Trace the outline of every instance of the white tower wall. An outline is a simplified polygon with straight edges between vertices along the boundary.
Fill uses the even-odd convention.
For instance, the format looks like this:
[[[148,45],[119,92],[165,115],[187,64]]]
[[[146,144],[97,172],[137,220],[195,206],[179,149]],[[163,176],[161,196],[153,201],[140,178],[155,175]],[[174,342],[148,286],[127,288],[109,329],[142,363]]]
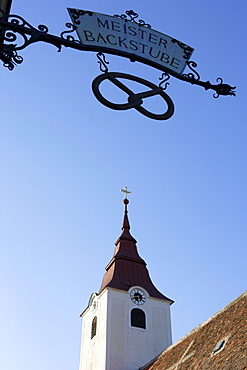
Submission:
[[[170,302],[161,299],[149,297],[148,293],[141,287],[138,287],[146,293],[146,302],[142,305],[137,305],[131,301],[129,293],[135,287],[131,287],[129,292],[111,288],[107,288],[99,295],[94,294],[90,299],[89,306],[83,313],[83,328],[82,345],[80,365],[80,370],[137,370],[150,361],[159,354],[172,343],[171,333]],[[138,308],[144,311],[146,318],[146,329],[131,326],[130,314],[133,308]],[[96,315],[97,323],[96,335],[91,339],[92,320]],[[97,301],[97,307],[93,304]]]

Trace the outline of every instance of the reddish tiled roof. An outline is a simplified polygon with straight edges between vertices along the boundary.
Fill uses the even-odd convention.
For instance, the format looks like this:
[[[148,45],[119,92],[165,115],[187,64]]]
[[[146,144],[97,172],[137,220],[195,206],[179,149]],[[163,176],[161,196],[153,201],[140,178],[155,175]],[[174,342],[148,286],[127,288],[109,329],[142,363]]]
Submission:
[[[128,213],[127,208],[128,200],[124,198],[125,209],[121,236],[118,239],[115,244],[116,245],[113,257],[112,259],[106,267],[106,272],[104,276],[102,284],[100,288],[99,293],[103,291],[106,287],[110,287],[122,290],[128,291],[130,287],[135,285],[143,287],[148,292],[150,296],[157,298],[168,300],[172,303],[174,302],[158,291],[151,280],[144,260],[139,256],[136,245],[136,241],[130,233],[130,226],[127,213]]]
[[[220,369],[229,370],[242,370],[247,369],[247,291],[204,323],[196,328],[183,338],[176,343],[166,349],[161,355],[139,370],[216,370]]]

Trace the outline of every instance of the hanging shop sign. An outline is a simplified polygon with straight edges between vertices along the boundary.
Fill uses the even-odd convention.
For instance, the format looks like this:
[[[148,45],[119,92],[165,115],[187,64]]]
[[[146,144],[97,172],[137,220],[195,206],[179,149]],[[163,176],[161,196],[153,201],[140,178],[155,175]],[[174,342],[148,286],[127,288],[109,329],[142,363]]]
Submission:
[[[89,49],[118,55],[150,65],[159,69],[178,73],[182,74],[193,52],[193,48],[171,37],[152,29],[150,25],[143,21],[139,22],[133,22],[135,18],[128,20],[122,16],[112,16],[83,10],[73,9],[68,9],[71,18],[81,43]]]
[[[102,74],[96,77],[92,83],[92,89],[95,96],[100,102],[109,108],[119,110],[135,109],[146,117],[157,120],[167,120],[174,114],[174,104],[165,91],[168,87],[171,76],[194,85],[202,86],[207,90],[211,89],[215,91],[214,96],[216,99],[221,95],[230,95],[235,96],[235,87],[224,83],[222,78],[216,78],[217,84],[212,84],[208,81],[201,81],[199,73],[195,69],[198,65],[190,59],[193,52],[193,48],[184,43],[153,29],[150,24],[138,18],[138,14],[131,10],[127,10],[124,14],[111,16],[90,11],[68,8],[72,23],[66,23],[67,30],[63,31],[59,36],[49,34],[47,26],[41,24],[36,28],[20,16],[9,14],[11,0],[7,0],[9,6],[4,8],[0,5],[0,59],[5,67],[12,71],[15,66],[23,62],[23,57],[17,53],[32,44],[41,41],[54,45],[60,52],[62,47],[71,48],[82,51],[91,51],[96,52]],[[160,83],[156,84],[139,77],[124,73],[116,72],[110,72],[104,53],[116,55],[127,58],[132,62],[137,61],[155,68],[163,72],[161,77],[159,77]],[[102,95],[101,84],[106,82],[114,85],[125,93],[125,100],[120,104],[110,101]],[[144,108],[144,102],[152,96],[159,96],[164,107],[163,114],[157,114]],[[139,93],[132,91],[128,86],[128,81],[135,81],[140,89]],[[184,73],[185,67],[189,68],[190,72]]]

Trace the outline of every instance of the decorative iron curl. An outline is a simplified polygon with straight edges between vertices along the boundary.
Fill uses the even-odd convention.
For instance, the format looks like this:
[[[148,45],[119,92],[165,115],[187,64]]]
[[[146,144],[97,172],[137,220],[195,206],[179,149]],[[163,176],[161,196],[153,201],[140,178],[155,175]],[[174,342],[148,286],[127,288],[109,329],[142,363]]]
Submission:
[[[13,28],[14,31],[18,31],[19,33],[19,27],[26,27],[30,29],[31,30],[36,30],[36,28],[34,27],[28,22],[20,16],[16,15],[7,15],[1,18],[4,20],[7,20],[8,22],[16,27]],[[49,30],[47,26],[41,24],[41,25],[38,26],[38,30],[43,33],[48,33]]]
[[[175,39],[170,40],[174,43],[176,43],[184,50],[184,54],[183,58],[185,59],[189,59],[193,51],[193,49],[189,46],[181,42],[176,39]]]
[[[105,56],[102,52],[98,52],[96,55],[99,60],[98,62],[100,65],[100,70],[103,72],[107,73],[108,71],[107,63],[108,64],[110,63],[106,61],[106,57]]]
[[[194,69],[195,68],[197,67],[197,63],[193,61],[187,61],[187,65],[189,68],[193,73],[184,74],[182,75],[192,80],[193,81],[198,81],[200,80],[200,76],[198,72]],[[194,68],[192,68],[193,66]]]
[[[7,32],[3,29],[0,29],[0,35],[1,35],[3,40],[9,42],[9,43],[12,42],[16,41],[17,37],[14,32],[8,31]],[[16,45],[17,44],[13,45],[16,46]]]
[[[70,14],[73,19],[75,24],[79,25],[81,23],[79,19],[80,17],[81,16],[87,14],[90,16],[94,15],[93,14],[91,11],[87,11],[75,9],[68,8],[70,9],[68,9]]]
[[[3,66],[8,68],[11,72],[17,64],[21,64],[23,62],[23,58],[17,54],[18,53],[14,50],[11,50],[8,46],[4,45],[0,51],[0,58],[2,61],[3,62]]]
[[[30,40],[25,33],[19,30],[17,31],[13,31],[9,30],[4,33],[4,29],[3,31],[4,34],[3,39],[6,43],[7,41],[7,46],[8,46],[14,50],[21,50],[23,49],[30,44],[29,40]],[[22,37],[22,39],[18,38],[17,35],[17,34]],[[17,43],[17,41],[19,44],[19,47]],[[2,29],[0,32],[1,33],[2,33]],[[16,40],[16,43],[13,42],[15,42]]]
[[[159,87],[163,90],[166,90],[169,84],[169,82],[166,82],[170,79],[170,75],[166,72],[164,72],[160,78],[159,76],[159,80],[163,80],[159,83]]]
[[[123,19],[126,21],[130,21],[134,23],[140,25],[138,26],[143,26],[149,28],[151,28],[151,25],[147,23],[143,20],[136,21],[136,18],[138,18],[138,13],[137,13],[132,10],[127,10],[125,13],[127,14],[116,15],[115,13],[114,17],[118,18]],[[128,18],[129,16],[129,20]]]
[[[68,35],[66,36],[64,35],[72,32],[74,32],[77,28],[77,26],[76,26],[71,23],[67,23],[64,25],[68,28],[72,28],[71,30],[63,31],[60,35],[61,38],[65,40],[68,40],[69,42],[80,43],[80,41],[75,39],[76,38],[72,35]]]
[[[43,25],[39,25],[38,28],[39,31],[44,33],[48,33],[49,30],[47,26]],[[33,26],[32,29],[35,29]]]

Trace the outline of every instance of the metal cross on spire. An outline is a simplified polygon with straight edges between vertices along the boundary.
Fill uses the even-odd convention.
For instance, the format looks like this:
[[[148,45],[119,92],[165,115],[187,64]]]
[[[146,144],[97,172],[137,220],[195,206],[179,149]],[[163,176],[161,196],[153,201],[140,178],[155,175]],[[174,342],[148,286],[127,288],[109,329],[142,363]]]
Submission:
[[[121,189],[119,190],[125,193],[124,199],[127,199],[127,194],[130,194],[131,192],[132,191],[128,191],[126,186],[125,188],[124,186],[124,189]]]

